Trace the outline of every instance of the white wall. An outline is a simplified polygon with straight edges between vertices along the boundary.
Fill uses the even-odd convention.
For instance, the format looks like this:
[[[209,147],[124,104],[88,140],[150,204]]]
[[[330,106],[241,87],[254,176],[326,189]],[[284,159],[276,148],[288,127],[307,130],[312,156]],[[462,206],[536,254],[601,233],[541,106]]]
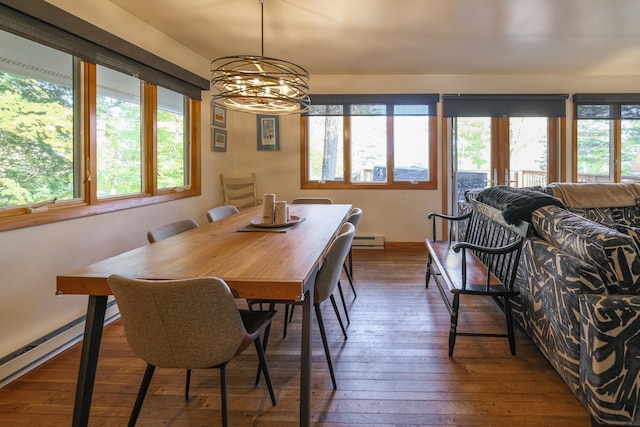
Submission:
[[[0,358],[86,313],[86,296],[55,296],[55,276],[146,243],[146,231],[154,226],[184,217],[192,217],[199,222],[205,222],[205,210],[221,202],[219,174],[223,172],[232,176],[244,176],[256,171],[259,182],[258,193],[275,192],[279,199],[290,200],[299,195],[329,196],[336,202],[349,202],[365,210],[357,234],[382,234],[389,242],[421,241],[426,235],[426,212],[441,211],[441,191],[412,190],[336,190],[323,192],[319,190],[300,190],[300,137],[299,116],[280,117],[281,150],[277,152],[257,151],[256,120],[255,115],[227,112],[228,148],[227,153],[211,153],[210,146],[209,105],[203,93],[202,192],[201,197],[0,233]],[[531,75],[519,76],[425,75],[419,76],[311,76],[312,93],[566,93],[585,92],[638,92],[640,77],[548,76]],[[49,0],[53,4],[138,45],[207,78],[210,59],[200,57],[107,1]],[[568,125],[568,142],[571,130]]]
[[[234,170],[242,175],[255,171],[260,182],[259,192],[275,192],[279,200],[290,200],[299,195],[331,197],[336,202],[350,203],[363,209],[363,214],[357,234],[382,234],[388,242],[421,242],[427,234],[426,213],[433,211],[442,211],[442,174],[441,167],[442,149],[440,145],[442,130],[438,129],[438,174],[439,190],[300,190],[300,117],[281,117],[281,152],[260,152],[256,150],[256,127],[254,115],[235,113],[230,142],[234,150]],[[637,92],[640,87],[640,76],[595,77],[591,76],[529,75],[514,76],[506,75],[419,75],[381,76],[315,75],[310,78],[311,93],[437,93],[441,94],[468,93],[563,93],[572,94],[578,92]],[[572,107],[569,99],[567,105],[567,144],[571,145],[571,128],[569,119],[572,114]]]
[[[210,149],[208,95],[204,93],[202,125],[202,196],[183,200],[22,229],[0,232],[0,358],[85,314],[87,296],[55,296],[56,276],[113,255],[147,244],[146,233],[151,227],[190,216],[200,223],[206,222],[206,210],[222,202],[218,173],[230,169],[229,154],[214,155]],[[209,60],[197,55],[103,0],[84,2],[62,0],[51,3],[124,38],[207,78]]]

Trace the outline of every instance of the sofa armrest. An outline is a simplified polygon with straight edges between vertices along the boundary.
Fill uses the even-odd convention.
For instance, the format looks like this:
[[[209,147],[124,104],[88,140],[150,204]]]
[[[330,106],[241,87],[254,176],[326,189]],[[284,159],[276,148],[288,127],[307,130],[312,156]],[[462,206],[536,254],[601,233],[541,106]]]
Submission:
[[[581,395],[585,404],[594,418],[599,423],[640,425],[640,295],[581,295],[580,301],[581,336],[580,341],[580,377]]]

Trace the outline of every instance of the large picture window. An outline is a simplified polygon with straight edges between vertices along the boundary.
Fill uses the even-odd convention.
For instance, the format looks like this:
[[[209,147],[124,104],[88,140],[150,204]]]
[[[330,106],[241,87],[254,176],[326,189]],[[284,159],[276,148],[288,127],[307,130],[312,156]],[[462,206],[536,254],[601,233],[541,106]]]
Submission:
[[[436,189],[436,113],[437,95],[311,95],[311,110],[303,116],[303,137],[301,142],[303,155],[303,171],[302,188],[377,188]]]
[[[200,195],[199,161],[200,117],[201,90],[208,88],[208,81],[109,34],[43,1],[35,0],[9,7],[0,3],[0,231]]]

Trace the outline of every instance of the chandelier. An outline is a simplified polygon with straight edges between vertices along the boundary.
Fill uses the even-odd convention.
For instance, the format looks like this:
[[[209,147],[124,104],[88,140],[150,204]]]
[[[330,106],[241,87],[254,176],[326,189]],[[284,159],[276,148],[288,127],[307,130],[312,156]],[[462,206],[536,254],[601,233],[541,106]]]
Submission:
[[[264,0],[259,0],[261,7],[261,56],[240,55],[217,58],[211,62],[211,81],[212,101],[215,105],[234,110],[246,112],[278,115],[302,113],[308,111],[310,105],[308,80],[310,75],[305,69],[291,62],[264,56]]]

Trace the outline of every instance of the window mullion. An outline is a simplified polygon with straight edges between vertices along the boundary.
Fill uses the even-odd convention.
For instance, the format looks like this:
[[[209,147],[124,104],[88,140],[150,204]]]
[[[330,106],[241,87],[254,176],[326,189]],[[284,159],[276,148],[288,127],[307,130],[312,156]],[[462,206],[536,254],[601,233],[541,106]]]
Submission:
[[[394,125],[393,105],[388,105],[387,108],[388,113],[387,118],[387,183],[390,184],[395,182],[395,175],[394,144],[394,130],[393,123]]]
[[[560,136],[560,118],[548,118],[547,133],[547,147],[548,157],[547,180],[548,183],[559,181],[558,177],[559,175],[560,156],[559,149],[559,145],[558,141]]]
[[[612,140],[613,168],[613,182],[621,182],[622,178],[622,152],[621,148],[622,144],[621,137],[622,139],[622,133],[621,120],[617,119],[612,121],[612,125],[613,129],[612,135],[613,141]]]
[[[157,110],[158,102],[156,86],[145,82],[143,85],[143,116],[142,137],[143,145],[142,149],[143,185],[143,192],[154,195],[158,193],[157,182],[157,172],[158,168],[157,161]]]
[[[97,108],[97,80],[96,65],[92,63],[83,62],[83,85],[84,89],[83,96],[84,111],[83,118],[85,156],[84,173],[85,192],[84,197],[85,201],[92,206],[98,202],[97,191],[97,130],[96,126]]]
[[[200,195],[201,189],[201,136],[202,132],[201,127],[201,101],[193,99],[189,99],[190,107],[188,110],[188,114],[190,126],[189,139],[189,155],[191,167],[189,169],[190,178],[189,181],[189,190]]]
[[[343,160],[344,168],[344,184],[351,184],[351,144],[351,120],[350,115],[345,115],[343,120],[343,133],[344,145],[343,150],[344,162]]]

